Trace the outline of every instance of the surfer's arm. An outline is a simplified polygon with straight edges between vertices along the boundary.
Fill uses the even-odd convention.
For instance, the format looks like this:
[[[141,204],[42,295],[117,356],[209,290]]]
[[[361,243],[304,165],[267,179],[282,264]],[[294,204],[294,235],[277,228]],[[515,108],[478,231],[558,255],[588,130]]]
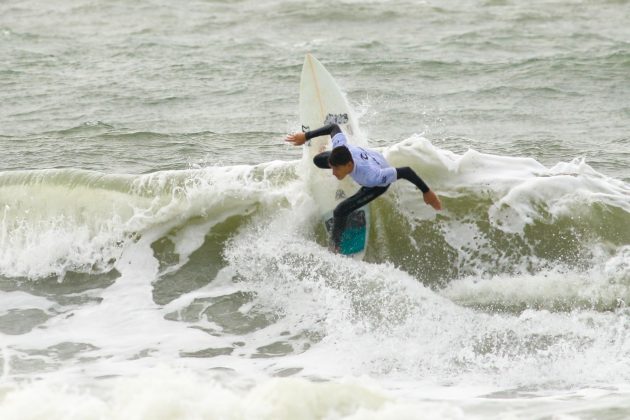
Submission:
[[[306,141],[313,138],[325,135],[329,135],[334,138],[337,134],[342,132],[340,128],[337,124],[329,124],[314,130],[305,132]]]
[[[436,210],[441,210],[441,203],[438,197],[418,175],[411,168],[407,167],[402,167],[397,169],[396,167],[397,179],[404,179],[412,183],[422,191],[425,203],[431,206]]]
[[[287,136],[285,140],[286,141],[295,145],[298,146],[303,144],[307,141],[313,138],[325,135],[329,135],[333,138],[339,134],[343,134],[341,130],[337,124],[330,124],[311,131],[302,132],[298,132]],[[338,145],[345,144],[345,136],[342,136],[344,141]],[[336,147],[337,145],[332,146]]]

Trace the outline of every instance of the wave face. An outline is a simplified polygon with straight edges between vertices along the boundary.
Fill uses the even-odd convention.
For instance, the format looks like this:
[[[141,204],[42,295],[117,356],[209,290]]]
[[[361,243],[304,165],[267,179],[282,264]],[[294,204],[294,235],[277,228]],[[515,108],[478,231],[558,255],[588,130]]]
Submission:
[[[579,159],[547,167],[533,159],[484,154],[471,150],[458,154],[437,147],[418,135],[382,150],[393,166],[411,166],[440,194],[445,210],[435,214],[411,184],[397,182],[386,195],[372,203],[372,233],[364,262],[327,252],[325,234],[312,201],[306,161],[274,161],[254,166],[221,166],[138,175],[112,175],[73,169],[6,172],[0,174],[0,198],[4,204],[0,235],[0,286],[3,291],[0,329],[5,340],[1,359],[5,378],[48,378],[42,387],[10,388],[11,399],[0,406],[0,414],[13,415],[38,392],[56,401],[74,401],[77,396],[51,385],[58,374],[80,379],[119,376],[125,379],[102,386],[115,393],[144,386],[161,396],[168,390],[153,386],[156,377],[180,384],[176,397],[186,402],[204,388],[215,398],[226,398],[226,409],[237,413],[243,408],[228,402],[246,398],[254,407],[261,397],[295,388],[320,397],[327,412],[342,412],[349,400],[381,419],[390,416],[387,392],[366,382],[346,383],[340,378],[371,376],[405,390],[424,386],[439,397],[455,383],[461,396],[508,391],[517,397],[531,389],[567,389],[585,384],[626,383],[630,378],[624,365],[630,354],[630,338],[624,328],[630,296],[630,185],[601,174]],[[86,410],[116,417],[116,410],[142,410],[161,405],[152,397],[144,407],[93,391]],[[229,385],[234,372],[276,376],[277,380],[259,383],[256,388]],[[198,385],[206,379],[152,368],[161,363],[211,372],[213,385]],[[269,410],[253,415],[258,418],[292,418],[298,408],[283,400]],[[445,411],[431,405],[438,419],[461,413],[456,406]],[[471,393],[463,384],[485,384]],[[491,403],[479,405],[481,411],[493,412]],[[301,378],[327,381],[324,386]]]
[[[273,197],[273,184],[281,181],[283,169],[267,178],[264,173],[271,164],[260,167],[234,167],[162,172],[146,175],[106,175],[101,173],[71,169],[6,172],[0,175],[0,195],[4,204],[2,224],[2,262],[0,270],[6,277],[23,277],[34,279],[50,276],[60,276],[69,271],[97,274],[112,269],[128,245],[152,230],[161,230],[166,239],[170,230],[190,228],[201,221],[207,223],[217,218],[221,220],[236,214],[245,215],[254,207]]]
[[[389,261],[418,276],[426,284],[440,286],[468,276],[483,278],[504,274],[532,274],[560,266],[590,268],[607,255],[612,257],[630,242],[630,188],[626,183],[601,175],[580,159],[561,163],[549,168],[532,159],[483,154],[470,150],[460,155],[437,148],[421,137],[414,137],[383,150],[394,166],[410,166],[416,169],[443,198],[446,210],[436,215],[422,203],[422,198],[409,183],[397,182],[385,198],[374,203],[374,227],[367,257],[368,263]],[[236,238],[250,227],[252,217],[267,224],[276,218],[275,211],[302,206],[308,215],[308,181],[301,178],[305,163],[276,161],[254,166],[209,167],[198,169],[159,172],[145,175],[108,175],[96,172],[70,169],[7,172],[0,174],[0,198],[4,204],[2,220],[0,272],[6,277],[42,278],[72,272],[95,274],[112,270],[128,245],[150,232],[160,232],[153,246],[160,264],[168,264],[173,257],[186,259],[188,255],[167,251],[175,236],[199,228],[206,236],[202,242],[186,245],[194,249],[212,243],[212,229],[232,218],[215,246],[223,247],[229,238]],[[301,231],[303,240],[322,243],[322,233],[314,221],[296,215],[292,223]]]
[[[0,3],[0,419],[241,419],[467,419],[630,418],[628,299],[630,280],[629,188],[630,182],[630,46],[628,1],[390,0],[304,0],[120,1],[62,0]],[[311,53],[327,67],[345,93],[371,146],[381,146],[391,163],[411,166],[441,195],[446,209],[434,214],[411,184],[399,182],[372,204],[370,244],[364,262],[330,254],[316,208],[301,148],[288,147],[281,138],[300,127],[297,105],[300,71],[305,53]]]

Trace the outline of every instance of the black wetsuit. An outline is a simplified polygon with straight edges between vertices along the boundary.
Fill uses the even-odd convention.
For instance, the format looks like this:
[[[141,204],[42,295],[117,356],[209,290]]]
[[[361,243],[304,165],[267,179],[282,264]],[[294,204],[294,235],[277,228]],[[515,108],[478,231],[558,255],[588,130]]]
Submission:
[[[348,216],[355,210],[367,204],[386,192],[391,184],[381,186],[362,186],[357,193],[339,203],[333,212],[333,225],[331,238],[333,243],[337,248],[340,245],[341,235],[345,227]],[[424,181],[409,167],[396,168],[396,179],[405,179],[417,186],[424,194],[430,190]],[[342,132],[337,124],[330,124],[315,130],[304,133],[307,140],[324,135],[330,135],[332,139],[338,134]],[[313,160],[316,166],[323,169],[330,169],[329,158],[331,151],[325,151],[315,156]]]

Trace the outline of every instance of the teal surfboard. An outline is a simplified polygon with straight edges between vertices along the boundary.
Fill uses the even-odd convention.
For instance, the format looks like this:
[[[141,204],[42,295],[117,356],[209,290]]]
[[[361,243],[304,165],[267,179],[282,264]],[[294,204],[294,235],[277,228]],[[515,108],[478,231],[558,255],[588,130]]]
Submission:
[[[341,242],[339,252],[344,255],[351,255],[358,254],[362,256],[365,248],[368,232],[367,216],[369,215],[367,205],[350,214],[347,220],[346,225],[341,237]],[[329,214],[325,222],[326,229],[330,238],[332,233],[333,219],[332,214]]]

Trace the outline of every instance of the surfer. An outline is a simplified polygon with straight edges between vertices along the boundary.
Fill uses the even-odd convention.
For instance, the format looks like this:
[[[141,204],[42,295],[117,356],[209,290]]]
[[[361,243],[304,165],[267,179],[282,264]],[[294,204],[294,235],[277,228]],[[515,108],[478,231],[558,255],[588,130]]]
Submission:
[[[353,211],[365,205],[386,192],[390,185],[398,179],[405,179],[412,183],[422,191],[425,203],[437,210],[441,210],[441,203],[438,197],[414,171],[408,167],[393,168],[388,164],[383,155],[376,151],[355,146],[347,143],[347,138],[337,124],[329,124],[315,130],[291,134],[286,137],[286,141],[294,145],[298,146],[313,138],[325,135],[330,135],[332,139],[333,151],[324,151],[314,157],[314,164],[318,167],[324,169],[332,169],[332,173],[337,179],[342,180],[348,175],[362,187],[358,192],[337,205],[333,212],[333,225],[331,238],[334,249],[338,253],[342,233],[345,227],[347,218]]]

